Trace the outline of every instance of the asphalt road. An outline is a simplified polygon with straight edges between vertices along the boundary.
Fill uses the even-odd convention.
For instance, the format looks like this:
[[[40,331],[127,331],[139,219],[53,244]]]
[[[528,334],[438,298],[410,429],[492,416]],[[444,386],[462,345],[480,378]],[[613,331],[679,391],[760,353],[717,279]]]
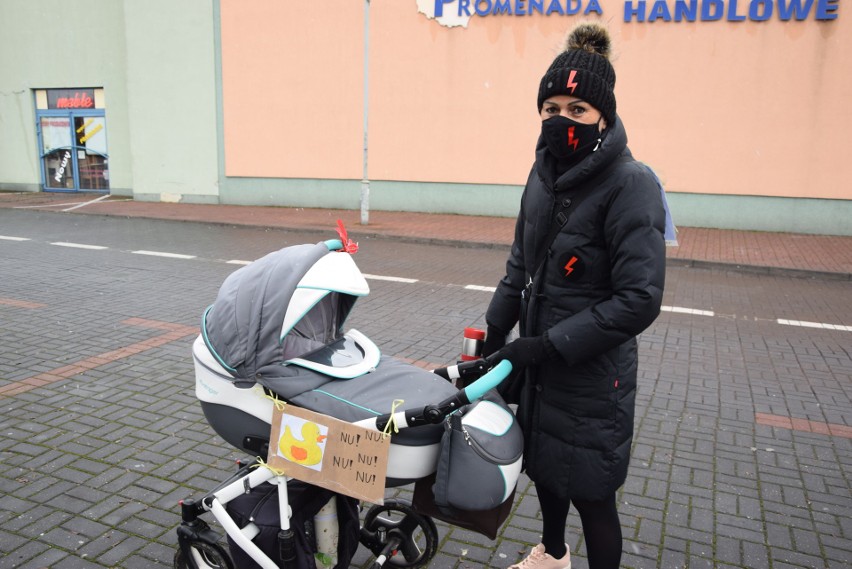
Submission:
[[[0,568],[170,567],[178,520],[177,500],[211,489],[240,456],[212,433],[195,402],[190,348],[203,309],[212,302],[223,279],[240,265],[287,245],[318,242],[336,235],[226,226],[0,209],[0,391],[0,474]],[[852,295],[846,282],[673,267],[668,270],[664,312],[642,336],[636,443],[630,477],[619,498],[626,543],[623,567],[840,567],[852,565],[852,451],[852,357]],[[507,250],[458,248],[372,239],[361,242],[355,259],[370,284],[371,294],[357,302],[348,323],[371,337],[384,353],[427,367],[456,359],[464,326],[481,325],[492,288],[500,278]],[[443,544],[431,567],[506,567],[538,539],[534,491],[523,478],[514,513],[495,542],[441,523]],[[572,515],[568,536],[576,569],[586,567],[578,519]]]

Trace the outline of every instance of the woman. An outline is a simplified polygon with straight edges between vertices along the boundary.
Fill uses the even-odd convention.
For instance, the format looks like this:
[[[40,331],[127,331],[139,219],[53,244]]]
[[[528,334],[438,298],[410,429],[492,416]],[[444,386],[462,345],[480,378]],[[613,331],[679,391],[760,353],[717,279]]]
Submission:
[[[615,73],[608,59],[611,42],[605,27],[587,22],[568,33],[565,50],[556,57],[539,84],[538,106],[542,121],[535,162],[526,184],[506,271],[486,312],[487,332],[484,353],[493,364],[507,358],[520,373],[516,379],[519,420],[525,432],[525,469],[537,488],[543,524],[542,540],[523,561],[510,567],[522,569],[569,569],[570,556],[564,535],[569,506],[573,503],[581,518],[590,569],[618,568],[621,556],[622,539],[615,494],[626,478],[632,438],[637,370],[637,335],[652,323],[660,311],[665,275],[664,209],[659,187],[651,171],[631,157],[623,124],[616,114]],[[506,345],[506,336],[518,322],[521,337]]]

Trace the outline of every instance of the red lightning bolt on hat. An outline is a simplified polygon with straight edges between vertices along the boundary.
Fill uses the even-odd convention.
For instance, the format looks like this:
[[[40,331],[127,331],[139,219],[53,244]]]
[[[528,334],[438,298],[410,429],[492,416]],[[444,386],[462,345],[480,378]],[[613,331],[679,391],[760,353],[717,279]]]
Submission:
[[[576,74],[578,70],[572,69],[570,73],[566,83],[566,88],[571,88],[571,94],[573,94],[575,89],[578,85],[575,79]]]

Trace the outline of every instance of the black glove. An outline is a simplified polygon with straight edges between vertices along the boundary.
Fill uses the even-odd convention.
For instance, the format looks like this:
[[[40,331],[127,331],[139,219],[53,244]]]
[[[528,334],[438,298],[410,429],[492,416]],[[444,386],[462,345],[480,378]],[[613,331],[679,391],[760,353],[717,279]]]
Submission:
[[[513,371],[518,371],[530,365],[539,364],[554,358],[557,353],[555,348],[549,340],[546,335],[535,337],[525,337],[519,338],[510,343],[486,359],[491,365],[495,365],[503,360],[508,360],[512,363]]]
[[[482,356],[486,358],[490,356],[502,348],[506,345],[507,333],[493,326],[488,325],[485,340],[482,349]]]

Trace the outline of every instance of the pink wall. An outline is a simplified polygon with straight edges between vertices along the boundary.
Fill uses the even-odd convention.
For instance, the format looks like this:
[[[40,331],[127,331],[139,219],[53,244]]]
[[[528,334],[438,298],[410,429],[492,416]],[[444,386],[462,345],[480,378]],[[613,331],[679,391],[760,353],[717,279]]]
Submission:
[[[852,11],[831,22],[721,22],[624,25],[618,34],[621,56],[615,64],[618,72],[617,97],[637,154],[660,170],[672,191],[704,193],[851,199],[849,180],[852,176],[852,165],[844,149],[852,123],[852,66],[847,55],[852,52]]]
[[[852,64],[852,15],[839,10],[835,21],[701,22],[622,23],[623,0],[599,0],[615,42],[616,96],[636,156],[654,166],[672,192],[851,199],[852,160],[846,159],[845,144],[852,125]],[[371,0],[370,12],[369,179],[522,185],[529,170],[539,125],[535,104],[538,81],[558,49],[566,31],[578,18],[555,15],[473,17],[467,27],[447,28],[419,13],[416,0]],[[356,0],[331,0],[320,4],[221,0],[226,172],[227,176],[360,179],[362,171],[363,48],[364,4]]]
[[[361,178],[362,165],[363,37],[363,17],[361,3],[341,0],[323,3],[299,2],[222,0],[221,17],[225,160],[226,175],[248,177]]]

